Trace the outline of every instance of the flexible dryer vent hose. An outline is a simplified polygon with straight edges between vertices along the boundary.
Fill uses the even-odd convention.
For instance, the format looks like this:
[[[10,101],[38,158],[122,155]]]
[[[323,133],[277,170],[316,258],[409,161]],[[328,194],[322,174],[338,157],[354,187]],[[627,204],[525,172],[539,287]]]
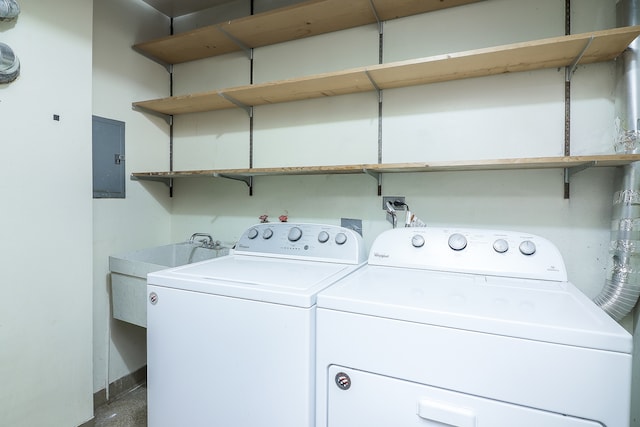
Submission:
[[[14,80],[18,77],[20,70],[20,63],[17,57],[9,46],[3,43],[0,43],[0,83],[8,83]]]
[[[8,20],[15,19],[19,15],[20,11],[19,5],[18,5],[16,0],[0,0],[0,20]]]
[[[610,245],[609,249],[611,254],[604,288],[599,295],[594,298],[594,302],[613,318],[619,321],[632,311],[640,295],[640,162],[635,162],[621,168],[620,183],[614,195]],[[616,134],[614,146],[617,152],[627,154],[635,154],[640,152],[640,104],[639,100],[640,74],[640,39],[635,39],[617,61],[619,68],[618,76]],[[620,0],[617,4],[618,26],[636,25],[640,22],[640,0]]]
[[[611,257],[608,268],[608,274],[603,290],[593,301],[613,318],[619,321],[632,311],[637,302],[640,294],[640,162],[636,162],[623,168],[620,190],[614,194],[614,216],[612,223],[610,249]]]

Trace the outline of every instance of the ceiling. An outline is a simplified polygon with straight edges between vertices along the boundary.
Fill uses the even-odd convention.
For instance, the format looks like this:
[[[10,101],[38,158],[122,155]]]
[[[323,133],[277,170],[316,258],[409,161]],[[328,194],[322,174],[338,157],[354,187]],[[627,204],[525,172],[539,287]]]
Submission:
[[[164,14],[170,17],[176,17],[195,12],[215,6],[227,3],[234,0],[142,0],[144,1]]]

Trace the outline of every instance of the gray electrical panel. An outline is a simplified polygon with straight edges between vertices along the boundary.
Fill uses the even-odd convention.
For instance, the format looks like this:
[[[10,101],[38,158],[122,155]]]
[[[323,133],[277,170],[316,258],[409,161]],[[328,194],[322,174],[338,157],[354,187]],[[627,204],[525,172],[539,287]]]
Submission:
[[[125,198],[125,123],[123,122],[96,116],[93,116],[93,134],[92,138],[93,154],[93,198]]]

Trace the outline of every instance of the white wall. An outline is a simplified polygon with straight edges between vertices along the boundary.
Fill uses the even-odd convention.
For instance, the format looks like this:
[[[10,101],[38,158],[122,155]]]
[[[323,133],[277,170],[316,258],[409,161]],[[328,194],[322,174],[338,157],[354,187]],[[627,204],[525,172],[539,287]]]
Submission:
[[[549,69],[384,91],[382,161],[389,163],[550,156],[561,156],[564,152],[564,70]],[[384,175],[383,195],[404,195],[412,210],[429,225],[450,225],[521,230],[542,235],[556,244],[564,256],[570,278],[589,298],[597,295],[603,287],[607,270],[614,168],[587,169],[571,177],[571,198],[563,199],[563,170],[466,172]],[[362,218],[365,241],[369,246],[377,234],[388,228],[373,177],[354,176],[255,177],[253,198],[248,196],[245,184],[220,179],[183,180],[176,182],[172,221],[172,234],[174,241],[194,231],[208,232],[229,245],[264,213],[274,220],[285,212],[291,221],[340,223],[340,218]],[[367,93],[254,108],[253,167],[373,163],[377,162],[377,94]],[[384,58],[386,62],[564,35],[564,1],[489,0],[475,4],[384,23]],[[254,82],[258,83],[376,63],[378,59],[377,27],[375,25],[254,49]],[[249,120],[242,110],[183,115],[176,118],[174,157],[176,169],[244,168],[249,166]],[[611,62],[578,67],[572,78],[571,155],[612,154],[615,112],[615,65]],[[249,84],[249,63],[241,52],[175,67],[176,95]],[[577,33],[616,27],[615,1],[587,0],[572,2],[571,31]],[[621,323],[629,330],[634,329],[630,315]],[[270,3],[266,0],[256,2],[256,11]],[[640,394],[640,381],[635,381],[634,396]],[[637,410],[633,415],[633,425],[640,425]]]
[[[91,113],[91,103],[92,3],[82,0],[63,0],[52,2],[20,0],[22,12],[16,22],[0,22],[0,40],[12,47],[21,60],[22,70],[19,79],[8,85],[0,85],[0,136],[3,164],[0,168],[0,193],[2,197],[0,218],[0,424],[8,426],[76,426],[92,418],[92,303]],[[53,121],[53,114],[60,115],[60,121]]]
[[[384,91],[382,162],[409,162],[563,155],[564,139],[564,70],[549,69]],[[589,169],[572,177],[570,200],[563,200],[563,170],[474,172],[384,175],[383,195],[404,195],[413,211],[427,223],[518,229],[540,234],[554,241],[563,252],[572,281],[591,297],[598,293],[604,282],[608,245],[613,169]],[[292,221],[316,221],[339,223],[341,217],[362,218],[366,241],[370,244],[378,233],[389,227],[376,192],[376,180],[366,176],[256,177],[252,198],[242,183],[219,180],[183,180],[176,183],[171,234],[175,240],[194,231],[206,231],[229,243],[264,213],[274,218],[287,211]],[[259,107],[255,108],[254,167],[372,163],[377,162],[377,96],[373,93],[360,94]],[[481,3],[385,22],[384,61],[390,61],[564,35],[564,3],[559,1],[489,0]],[[255,49],[254,82],[261,82],[378,63],[377,27],[373,25]],[[247,167],[249,160],[249,121],[242,109],[176,117],[174,158],[176,170]],[[573,79],[572,155],[612,153],[614,66],[610,63],[579,67]],[[248,60],[238,53],[175,66],[176,95],[249,83]],[[574,3],[572,14],[574,32],[615,27],[615,2],[585,1]]]
[[[93,114],[125,122],[125,139],[126,199],[96,199],[93,203],[94,220],[93,235],[94,326],[93,331],[94,366],[93,385],[94,392],[105,389],[108,384],[146,365],[146,329],[112,319],[110,303],[110,289],[108,259],[109,255],[169,243],[171,203],[166,186],[133,182],[128,177],[132,171],[168,170],[168,125],[161,119],[132,111],[132,101],[169,96],[169,78],[166,69],[130,49],[134,43],[166,35],[170,29],[168,19],[142,1],[120,0],[95,0],[93,21],[94,29],[93,86]]]
[[[370,245],[378,233],[389,228],[376,191],[376,180],[366,175],[346,176],[256,177],[252,198],[243,183],[221,179],[177,180],[171,201],[161,183],[128,182],[126,201],[95,201],[95,391],[105,387],[104,361],[107,308],[106,258],[110,253],[184,239],[194,232],[208,232],[229,245],[264,213],[273,219],[286,212],[292,221],[340,223],[340,218],[362,218],[365,241]],[[424,161],[562,155],[564,140],[564,70],[549,69],[384,91],[383,162]],[[603,287],[607,260],[614,172],[610,167],[584,170],[571,178],[571,199],[564,200],[562,170],[462,172],[384,175],[383,195],[405,195],[413,211],[428,224],[500,228],[526,231],[542,235],[557,244],[565,258],[571,280],[591,298]],[[167,170],[168,162],[166,125],[156,118],[129,110],[131,101],[167,96],[167,79],[162,69],[127,49],[129,44],[167,33],[161,15],[134,2],[95,0],[94,114],[127,121],[127,171]],[[377,96],[369,93],[258,107],[255,111],[254,160],[255,167],[364,163],[377,162]],[[480,3],[385,23],[385,62],[548,37],[564,34],[563,1],[489,0]],[[378,59],[377,29],[375,25],[255,49],[255,83],[376,63]],[[184,115],[175,118],[175,170],[249,167],[249,119],[243,110]],[[615,75],[613,63],[579,66],[572,82],[572,155],[612,153]],[[175,66],[175,95],[249,84],[249,61],[241,52]],[[118,355],[110,367],[110,382],[144,364],[142,331],[111,321],[115,334],[109,348]],[[615,1],[584,0],[572,3],[572,25],[574,33],[615,27]],[[176,21],[177,31],[246,14],[246,2],[239,2]],[[256,10],[269,9],[269,0],[256,1]]]
[[[564,70],[549,69],[384,91],[382,162],[418,162],[548,156],[561,156],[564,152]],[[614,168],[585,170],[571,177],[571,199],[563,199],[563,170],[466,172],[384,175],[383,195],[404,195],[412,210],[429,225],[450,225],[521,230],[542,235],[558,245],[565,259],[570,279],[589,297],[597,296],[604,284],[607,269]],[[292,221],[340,223],[340,218],[362,218],[365,241],[370,245],[377,235],[388,227],[373,177],[354,176],[255,177],[253,198],[242,183],[219,179],[183,180],[176,183],[172,222],[173,240],[195,231],[208,232],[229,245],[264,213],[274,220],[286,212]],[[374,92],[254,108],[253,167],[373,163],[377,162],[377,98]],[[564,1],[489,0],[475,4],[384,23],[384,61],[392,61],[564,35]],[[254,50],[254,82],[258,83],[376,63],[378,59],[377,27],[373,25],[261,48]],[[176,170],[249,167],[249,120],[242,110],[183,115],[176,118],[174,157]],[[615,110],[615,64],[604,63],[578,67],[572,78],[571,155],[612,153]],[[248,61],[240,52],[175,67],[175,91],[181,94],[249,84]],[[615,27],[615,1],[586,0],[572,3],[571,26],[574,33]],[[630,315],[621,323],[631,331],[633,324]]]

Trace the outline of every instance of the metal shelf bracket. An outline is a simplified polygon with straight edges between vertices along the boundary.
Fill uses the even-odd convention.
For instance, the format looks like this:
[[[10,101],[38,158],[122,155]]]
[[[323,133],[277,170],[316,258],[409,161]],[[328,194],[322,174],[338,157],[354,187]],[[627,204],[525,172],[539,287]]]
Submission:
[[[225,29],[218,25],[217,29],[225,36],[235,44],[242,50],[244,51],[248,58],[248,59],[252,60],[253,58],[253,48],[252,48],[248,46],[243,42],[231,34],[226,31]]]
[[[379,29],[379,33],[382,34],[383,32],[383,23],[380,18],[378,12],[376,8],[373,0],[370,0],[370,3],[372,11],[377,22],[378,27]]]
[[[568,176],[572,176],[582,171],[595,166],[597,165],[597,161],[590,161],[578,166],[575,166],[570,168],[566,168],[565,171],[568,171]]]
[[[215,173],[214,172],[213,176],[216,177],[228,179],[238,181],[244,182],[247,186],[249,189],[249,195],[252,196],[253,194],[253,176],[236,175],[232,175]]]
[[[587,50],[593,42],[594,38],[592,35],[587,41],[584,47],[578,55],[574,59],[570,65],[565,68],[565,82],[570,82],[573,74],[578,64],[584,55]]]
[[[364,72],[375,89],[377,93],[378,97],[378,162],[381,163],[382,161],[382,148],[383,136],[382,132],[383,108],[383,91],[378,85],[370,74],[368,70]],[[380,190],[380,186],[379,184],[379,192]]]
[[[597,161],[590,161],[592,162],[587,162],[581,165],[568,168],[564,168],[564,198],[569,199],[570,180],[572,176],[576,174],[589,168],[597,165]]]
[[[362,169],[363,173],[370,175],[372,177],[377,180],[378,184],[377,189],[377,195],[380,196],[382,195],[382,175],[380,172],[372,171],[368,169],[364,168],[366,169]]]
[[[373,86],[378,95],[378,102],[381,103],[382,101],[382,95],[383,91],[382,90],[378,85],[377,83],[370,74],[369,70],[366,70],[365,73],[368,78],[370,82]]]
[[[218,92],[219,95],[228,101],[232,103],[238,107],[241,108],[246,111],[248,115],[251,119],[253,116],[253,107],[245,104],[237,100],[231,96],[223,92]]]
[[[173,65],[158,58],[148,53],[143,50],[134,46],[131,48],[139,54],[155,62],[160,65],[166,69],[168,73],[172,73],[173,71]]]
[[[173,115],[166,114],[150,109],[140,106],[134,105],[132,110],[136,111],[151,115],[162,118],[169,126],[173,126]]]
[[[160,182],[164,184],[171,189],[173,186],[173,178],[162,177],[148,176],[143,177],[141,176],[135,176],[131,175],[130,179],[136,181],[143,181]]]

